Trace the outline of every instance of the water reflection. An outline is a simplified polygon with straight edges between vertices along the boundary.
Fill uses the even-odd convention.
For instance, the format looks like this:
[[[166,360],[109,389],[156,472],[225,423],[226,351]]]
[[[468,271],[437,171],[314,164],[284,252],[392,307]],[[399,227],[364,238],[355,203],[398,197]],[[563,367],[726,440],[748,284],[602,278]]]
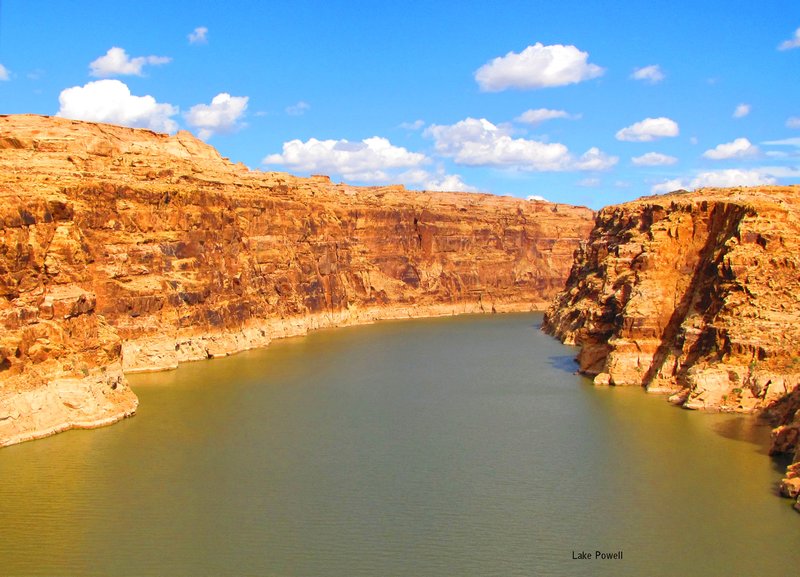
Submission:
[[[574,355],[557,355],[548,357],[548,362],[551,367],[558,370],[573,374],[577,373],[579,367]]]
[[[762,454],[767,452],[769,445],[768,441],[769,437],[770,426],[760,421],[755,416],[741,415],[725,415],[717,418],[712,417],[714,421],[711,426],[712,430],[724,438],[750,443],[756,445]]]

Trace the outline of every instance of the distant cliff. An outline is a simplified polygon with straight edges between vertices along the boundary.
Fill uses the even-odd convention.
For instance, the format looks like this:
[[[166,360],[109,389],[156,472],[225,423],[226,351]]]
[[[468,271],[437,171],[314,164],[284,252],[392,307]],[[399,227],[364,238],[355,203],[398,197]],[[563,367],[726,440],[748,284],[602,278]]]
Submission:
[[[710,189],[646,198],[601,210],[594,229],[577,255],[566,285],[547,312],[543,329],[567,343],[580,345],[579,367],[599,385],[635,385],[672,393],[670,400],[687,408],[747,412],[764,412],[777,426],[773,433],[773,452],[794,456],[781,492],[795,499],[800,491],[800,274],[800,186],[732,189]]]
[[[474,312],[543,309],[563,285],[579,242],[591,230],[593,214],[589,209],[480,194],[407,191],[401,187],[354,187],[331,183],[327,177],[297,178],[287,174],[252,171],[221,158],[214,149],[184,132],[171,136],[134,129],[29,115],[0,117],[0,446],[76,427],[100,426],[134,413],[137,403],[123,372],[171,368],[183,361],[223,355],[268,343],[271,339],[322,327],[368,322],[377,319]]]

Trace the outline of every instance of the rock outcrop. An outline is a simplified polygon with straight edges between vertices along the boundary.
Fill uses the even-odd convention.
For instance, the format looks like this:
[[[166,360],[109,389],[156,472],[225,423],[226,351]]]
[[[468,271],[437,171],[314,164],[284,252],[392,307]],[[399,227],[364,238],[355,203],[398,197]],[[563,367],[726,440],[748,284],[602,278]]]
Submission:
[[[650,197],[601,210],[589,239],[578,252],[566,285],[547,312],[543,328],[564,342],[582,346],[578,358],[581,372],[594,376],[596,385],[638,385],[657,392],[669,392],[671,402],[693,409],[764,413],[775,422],[772,451],[794,456],[781,491],[795,498],[800,490],[800,262],[800,186],[729,189],[708,189]]]
[[[594,215],[589,209],[482,194],[414,192],[400,187],[354,187],[332,183],[327,177],[298,178],[282,173],[251,171],[220,157],[216,150],[183,131],[173,137],[148,131],[60,119],[25,115],[0,118],[0,446],[72,428],[98,426],[134,413],[137,400],[125,381],[124,372],[172,368],[182,361],[226,355],[319,327],[369,322],[376,319],[477,312],[542,309],[563,286],[579,241],[588,235]]]

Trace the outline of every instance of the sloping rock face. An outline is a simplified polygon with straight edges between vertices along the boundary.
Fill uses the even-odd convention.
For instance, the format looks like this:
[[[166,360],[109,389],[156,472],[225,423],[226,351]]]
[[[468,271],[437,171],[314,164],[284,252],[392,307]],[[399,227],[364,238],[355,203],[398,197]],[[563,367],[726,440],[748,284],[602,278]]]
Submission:
[[[377,319],[462,313],[542,309],[563,285],[579,242],[591,231],[593,212],[583,208],[480,194],[413,192],[400,187],[366,188],[331,183],[327,177],[298,178],[286,174],[252,171],[221,158],[215,150],[183,131],[172,137],[141,130],[27,115],[0,118],[0,446],[75,427],[91,427],[112,422],[135,412],[136,399],[125,382],[124,371],[170,369],[180,362],[229,354],[314,328],[368,322]]]
[[[634,385],[672,394],[671,401],[693,409],[751,412],[763,411],[775,421],[773,452],[792,455],[795,462],[788,470],[784,493],[796,497],[800,489],[800,284],[800,186],[678,192],[605,208],[599,214],[588,242],[580,248],[564,289],[546,313],[544,329],[567,343],[582,346],[578,359],[581,371],[595,377],[595,384]]]

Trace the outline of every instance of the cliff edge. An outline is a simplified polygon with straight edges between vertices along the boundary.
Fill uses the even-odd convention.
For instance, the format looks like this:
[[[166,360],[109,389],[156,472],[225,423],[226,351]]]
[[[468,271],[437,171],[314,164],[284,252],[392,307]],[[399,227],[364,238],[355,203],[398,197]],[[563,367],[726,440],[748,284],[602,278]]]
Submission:
[[[780,491],[793,499],[800,494],[800,275],[800,186],[724,189],[705,189],[646,198],[601,210],[588,241],[578,251],[566,285],[546,313],[543,329],[566,343],[582,347],[578,356],[581,371],[594,377],[595,385],[642,385],[650,391],[670,393],[670,401],[691,409],[763,413],[774,422],[772,453],[793,457]]]
[[[124,372],[173,368],[180,362],[229,354],[314,328],[369,322],[376,319],[477,312],[544,309],[566,280],[574,251],[592,227],[593,213],[589,209],[482,194],[407,191],[402,187],[354,187],[330,182],[327,177],[298,178],[284,173],[252,171],[223,159],[216,150],[183,131],[173,136],[143,130],[38,116],[0,116],[0,442],[1,446],[72,428],[105,425],[135,412],[137,400],[125,381]]]

